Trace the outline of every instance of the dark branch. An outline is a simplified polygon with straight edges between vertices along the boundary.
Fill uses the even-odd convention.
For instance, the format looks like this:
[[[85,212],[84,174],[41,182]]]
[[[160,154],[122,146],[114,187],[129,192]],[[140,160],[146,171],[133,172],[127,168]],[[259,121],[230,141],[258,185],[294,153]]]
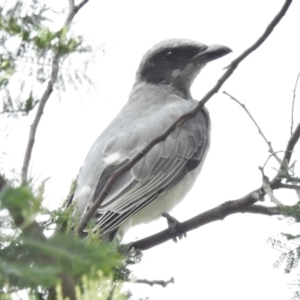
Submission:
[[[300,123],[299,123],[296,128],[294,132],[291,136],[289,140],[286,148],[284,157],[281,164],[278,172],[274,179],[272,180],[271,185],[272,188],[276,188],[277,184],[280,184],[282,179],[280,177],[281,174],[285,172],[286,168],[289,164],[292,156],[293,151],[295,146],[299,140],[300,136]]]
[[[178,223],[177,228],[178,232],[187,232],[198,228],[209,223],[221,220],[232,214],[244,212],[250,206],[261,199],[262,193],[260,189],[252,192],[244,197],[234,201],[229,201],[222,204],[214,208],[200,214],[184,222]],[[141,250],[146,250],[165,242],[173,238],[175,236],[167,229],[151,236],[134,242],[125,246],[125,247],[138,249]]]
[[[183,115],[177,120],[168,128],[160,135],[154,139],[143,149],[127,163],[122,167],[115,172],[109,179],[103,188],[101,192],[93,204],[83,217],[79,225],[78,229],[78,233],[81,234],[84,229],[87,225],[89,221],[92,217],[107,195],[114,182],[124,173],[128,170],[142,158],[146,153],[150,151],[153,146],[166,139],[169,134],[188,120],[195,116],[203,107],[206,102],[216,93],[217,93],[226,80],[230,77],[239,64],[241,62],[249,55],[254,51],[266,40],[273,30],[283,17],[291,4],[292,0],[286,0],[285,3],[279,12],[268,26],[262,36],[250,47],[230,64],[227,70],[223,75],[217,82],[213,88],[205,95],[195,108],[188,113]]]
[[[166,287],[168,284],[173,283],[174,283],[174,279],[173,277],[171,278],[167,281],[160,280],[156,280],[150,281],[146,279],[138,279],[134,280],[134,283],[140,283],[147,284],[151,286],[155,285],[159,285],[163,287]]]
[[[76,8],[77,12],[90,0],[84,0],[76,6]]]
[[[64,27],[69,27],[71,24],[75,16],[84,5],[88,3],[89,0],[84,0],[80,3],[78,5],[74,5],[74,0],[69,0],[69,15],[67,17],[65,21]]]

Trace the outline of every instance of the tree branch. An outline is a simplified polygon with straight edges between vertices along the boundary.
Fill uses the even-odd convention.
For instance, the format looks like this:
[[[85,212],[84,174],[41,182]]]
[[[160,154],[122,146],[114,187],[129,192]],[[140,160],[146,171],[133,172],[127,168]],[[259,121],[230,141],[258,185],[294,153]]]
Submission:
[[[200,214],[184,222],[178,223],[177,228],[178,232],[187,232],[198,228],[209,223],[221,220],[232,214],[244,212],[248,207],[261,199],[263,195],[262,191],[258,189],[243,197],[237,200],[233,201],[228,201],[214,208]],[[148,237],[134,242],[129,244],[125,245],[125,247],[138,249],[141,250],[146,250],[165,242],[169,240],[174,238],[174,235],[167,229]]]
[[[269,216],[280,215],[281,215],[281,211],[280,213],[279,210],[277,206],[267,207],[268,206],[259,205],[255,205],[255,204],[250,206],[241,212],[246,213],[260,214]]]
[[[272,147],[271,142],[267,140],[266,136],[264,134],[259,126],[251,114],[246,107],[245,104],[242,103],[237,99],[225,91],[223,91],[223,94],[227,95],[229,97],[241,106],[245,111],[253,122],[257,128],[259,133],[262,137],[268,146],[269,147],[269,151],[275,158],[280,165],[281,161]]]
[[[286,148],[284,157],[282,161],[278,172],[274,179],[272,180],[271,185],[272,188],[277,188],[276,184],[277,185],[280,184],[282,179],[280,177],[281,174],[285,172],[286,168],[289,164],[292,156],[293,151],[295,146],[299,140],[300,136],[300,123],[299,123],[296,128],[294,132],[291,136],[289,140]]]
[[[28,170],[32,154],[33,148],[35,142],[36,132],[40,121],[44,111],[44,109],[53,91],[53,87],[57,80],[59,68],[59,62],[62,55],[58,50],[54,55],[52,62],[52,67],[50,79],[48,83],[47,87],[43,94],[39,103],[37,111],[33,122],[30,129],[29,136],[25,153],[21,173],[21,179],[23,184],[27,183],[28,179]],[[73,19],[77,13],[89,0],[85,0],[76,6],[72,5],[72,1],[69,2],[71,8],[73,8],[69,13],[63,26],[69,28]]]
[[[287,189],[300,190],[300,185],[292,184],[286,184],[280,183],[279,185],[278,183],[278,188],[283,188]]]
[[[74,4],[74,0],[69,0],[69,13],[65,21],[64,26],[65,27],[70,27],[71,24],[75,16],[84,5],[88,3],[89,0],[84,0],[77,5]]]
[[[275,204],[280,207],[283,207],[283,205],[275,196],[273,192],[273,189],[271,188],[269,179],[264,173],[262,168],[258,168],[261,170],[263,176],[262,179],[262,187],[265,193],[266,194],[268,195],[271,201]]]
[[[134,283],[140,283],[147,284],[151,286],[155,285],[159,285],[163,287],[166,287],[168,284],[173,283],[174,283],[174,279],[173,277],[171,278],[167,281],[161,280],[156,280],[150,281],[146,279],[138,279],[134,280]]]
[[[254,51],[266,40],[273,30],[283,17],[291,4],[292,0],[286,0],[283,6],[278,14],[274,18],[268,26],[262,36],[251,46],[238,57],[232,61],[227,70],[214,86],[202,99],[195,108],[188,113],[183,115],[178,119],[168,128],[160,135],[154,139],[135,156],[131,159],[122,167],[115,172],[109,179],[103,188],[101,192],[94,202],[92,206],[90,207],[82,218],[78,228],[78,233],[81,234],[96,211],[103,201],[107,195],[110,189],[116,180],[124,173],[140,160],[143,156],[149,152],[151,148],[160,142],[166,139],[169,134],[188,120],[195,116],[202,109],[204,105],[214,94],[218,92],[221,87],[234,71],[243,60]]]
[[[293,92],[292,108],[291,117],[291,136],[293,132],[294,116],[294,109],[296,96],[296,92],[298,84],[299,79],[300,77],[300,73],[299,73],[296,80]]]

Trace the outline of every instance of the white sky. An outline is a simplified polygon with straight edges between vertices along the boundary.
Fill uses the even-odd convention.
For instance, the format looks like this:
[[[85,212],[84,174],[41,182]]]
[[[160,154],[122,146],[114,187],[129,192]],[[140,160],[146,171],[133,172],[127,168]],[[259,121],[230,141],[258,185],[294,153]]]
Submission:
[[[68,191],[70,180],[75,177],[91,144],[125,103],[134,80],[135,71],[144,52],[155,43],[167,38],[189,38],[208,44],[223,44],[233,49],[234,53],[208,65],[195,82],[192,91],[194,98],[199,99],[210,89],[223,72],[223,68],[257,39],[283,4],[282,0],[262,0],[242,1],[235,0],[137,1],[129,0],[101,1],[91,0],[76,17],[75,32],[84,35],[92,45],[106,43],[109,53],[92,66],[89,75],[98,85],[98,90],[91,93],[80,90],[81,97],[69,87],[59,101],[56,94],[51,97],[39,128],[33,156],[33,174],[41,179],[51,177],[48,183],[46,204],[51,207],[57,207]],[[236,300],[277,300],[288,299],[291,295],[286,284],[292,280],[297,272],[289,276],[283,274],[283,268],[273,270],[272,266],[280,254],[268,246],[265,241],[269,236],[288,229],[274,217],[238,214],[188,233],[188,238],[176,244],[169,242],[144,252],[144,259],[134,272],[137,277],[152,280],[167,280],[173,276],[176,283],[165,288],[142,285],[130,286],[134,294],[133,299],[147,298],[152,300],[167,299]],[[212,98],[207,105],[212,119],[212,145],[200,177],[186,199],[171,214],[181,222],[224,202],[242,197],[261,185],[261,175],[258,169],[268,157],[268,148],[244,111],[221,93]],[[300,1],[294,1],[284,19],[263,46],[244,61],[221,89],[235,96],[247,106],[276,150],[284,150],[290,129],[292,93],[297,75],[300,71],[300,41],[299,37],[300,21]],[[15,124],[5,145],[8,155],[3,164],[7,167],[20,169],[29,128],[32,118],[28,117]],[[147,225],[134,228],[126,236],[127,242],[166,228],[166,220],[161,220]],[[283,202],[289,204],[296,200],[294,193],[278,192],[278,198]],[[269,177],[274,175],[275,160],[271,160],[266,170]],[[295,120],[300,121],[299,98],[295,108]],[[299,146],[294,158],[299,160]]]

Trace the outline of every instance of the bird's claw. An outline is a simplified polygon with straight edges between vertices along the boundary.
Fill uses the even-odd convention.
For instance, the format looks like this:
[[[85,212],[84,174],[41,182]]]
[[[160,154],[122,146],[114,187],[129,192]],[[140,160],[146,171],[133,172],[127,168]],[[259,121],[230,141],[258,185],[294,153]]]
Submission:
[[[180,241],[183,237],[185,237],[188,235],[184,232],[180,232],[178,228],[178,226],[180,223],[178,220],[167,213],[163,213],[162,216],[166,218],[168,223],[168,228],[171,234],[174,236],[173,239],[174,242],[177,242],[177,239],[178,237]]]

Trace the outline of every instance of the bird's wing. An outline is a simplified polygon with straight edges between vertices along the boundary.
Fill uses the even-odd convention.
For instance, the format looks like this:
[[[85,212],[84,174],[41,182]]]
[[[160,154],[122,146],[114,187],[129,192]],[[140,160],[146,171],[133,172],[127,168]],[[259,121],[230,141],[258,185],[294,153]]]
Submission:
[[[97,227],[101,227],[101,232],[108,234],[114,231],[127,219],[136,213],[156,199],[158,195],[174,186],[189,172],[196,168],[200,163],[205,151],[208,141],[209,122],[206,111],[201,111],[197,116],[177,128],[168,136],[166,140],[161,142],[156,145],[129,170],[124,173],[115,182],[101,205],[97,211]],[[140,124],[128,130],[128,129],[119,134],[112,135],[104,146],[102,158],[104,162],[99,180],[89,202],[88,209],[95,200],[112,174],[136,154],[154,138],[160,134],[169,126],[181,115],[193,107],[187,107],[184,112],[176,111],[176,105],[164,111],[157,111],[154,116],[143,117],[144,123],[142,126],[138,120],[134,124]]]

